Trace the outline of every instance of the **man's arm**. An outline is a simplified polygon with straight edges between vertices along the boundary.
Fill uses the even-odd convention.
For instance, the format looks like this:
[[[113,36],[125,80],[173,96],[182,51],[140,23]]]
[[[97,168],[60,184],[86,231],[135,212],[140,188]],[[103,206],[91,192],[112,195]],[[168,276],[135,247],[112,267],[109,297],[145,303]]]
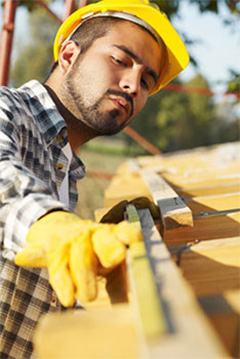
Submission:
[[[32,171],[25,166],[21,158],[20,136],[17,125],[15,122],[14,115],[4,99],[0,99],[0,219],[1,223],[0,230],[0,239],[3,251],[3,256],[9,259],[13,260],[15,254],[25,242],[25,238],[29,228],[37,219],[53,209],[64,209],[64,205],[55,198],[45,182],[37,178]]]

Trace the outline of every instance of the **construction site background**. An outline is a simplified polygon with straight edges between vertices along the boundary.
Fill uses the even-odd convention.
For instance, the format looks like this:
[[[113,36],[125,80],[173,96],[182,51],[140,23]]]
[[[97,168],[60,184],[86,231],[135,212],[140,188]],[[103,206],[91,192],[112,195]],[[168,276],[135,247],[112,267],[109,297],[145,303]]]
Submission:
[[[145,108],[124,132],[109,139],[105,138],[97,139],[84,146],[78,154],[87,165],[87,176],[79,185],[79,207],[80,215],[85,218],[92,218],[94,209],[102,206],[103,193],[111,177],[121,161],[126,157],[133,157],[148,154],[153,155],[227,142],[239,141],[240,110],[239,112],[240,86],[239,73],[232,71],[229,82],[225,84],[226,92],[219,98],[216,93],[212,90],[208,81],[200,72],[196,71],[196,75],[187,82],[182,82],[179,78],[171,83],[160,92],[150,98]],[[8,82],[10,86],[18,86],[33,78],[43,82],[48,75],[52,65],[52,45],[55,34],[59,25],[74,9],[92,2],[84,0],[77,1],[71,0],[62,1],[63,11],[57,14],[52,11],[50,6],[57,1],[43,1],[39,0],[25,1],[7,0],[1,2],[0,15],[0,25],[7,6],[14,6],[18,17],[20,7],[29,13],[29,23],[22,27],[23,33],[14,27],[14,13],[9,21],[3,20],[2,34],[12,35],[13,45],[9,50],[11,61]],[[203,15],[210,12],[220,16],[218,1],[203,2],[196,0],[195,2]],[[161,5],[170,18],[178,13],[180,8],[180,2],[164,1]],[[239,16],[239,10],[235,4],[233,9],[229,9],[229,15],[232,20],[232,27]],[[195,44],[190,34],[183,34],[191,53],[191,46]],[[1,41],[1,55],[3,52],[3,35]],[[198,60],[191,56],[192,64]],[[90,195],[94,189],[94,196]]]

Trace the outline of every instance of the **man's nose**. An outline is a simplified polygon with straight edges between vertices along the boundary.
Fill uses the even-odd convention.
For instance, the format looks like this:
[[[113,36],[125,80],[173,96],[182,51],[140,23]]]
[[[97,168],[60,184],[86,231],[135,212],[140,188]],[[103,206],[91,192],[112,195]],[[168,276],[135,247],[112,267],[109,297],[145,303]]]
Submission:
[[[135,97],[136,97],[139,91],[140,87],[141,78],[141,74],[140,71],[136,71],[130,70],[124,73],[119,82],[119,85],[122,91],[126,92]]]

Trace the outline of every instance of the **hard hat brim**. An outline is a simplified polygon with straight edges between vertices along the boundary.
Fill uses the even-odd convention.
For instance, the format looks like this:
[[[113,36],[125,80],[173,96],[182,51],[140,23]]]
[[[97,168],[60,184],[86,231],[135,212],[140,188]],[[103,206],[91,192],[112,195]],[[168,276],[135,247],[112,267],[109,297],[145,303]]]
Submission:
[[[155,93],[165,86],[183,70],[186,68],[189,62],[189,57],[188,52],[182,40],[170,22],[165,14],[151,6],[142,3],[138,4],[134,4],[134,0],[131,5],[126,1],[122,1],[117,3],[105,1],[99,3],[88,5],[76,11],[71,15],[67,19],[61,26],[59,29],[54,42],[54,58],[57,62],[60,49],[63,43],[81,22],[91,18],[96,13],[103,14],[107,11],[122,11],[135,15],[152,27],[162,40],[165,46],[167,54],[167,63],[163,72],[159,79],[158,83],[154,90],[151,94]]]

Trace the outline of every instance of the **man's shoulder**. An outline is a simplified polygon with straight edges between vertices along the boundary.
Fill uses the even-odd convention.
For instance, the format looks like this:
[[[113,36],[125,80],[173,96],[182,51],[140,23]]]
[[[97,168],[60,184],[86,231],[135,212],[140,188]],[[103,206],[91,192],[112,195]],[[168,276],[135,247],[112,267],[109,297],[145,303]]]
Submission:
[[[1,87],[0,88],[0,111],[9,114],[9,115],[14,113],[18,110],[16,109],[23,107],[23,101],[19,93],[18,89],[17,89],[10,87],[3,86]]]
[[[14,97],[18,95],[18,89],[11,87],[5,86],[1,86],[0,89],[0,96],[1,98],[5,97],[6,98],[12,99],[12,97]]]
[[[10,110],[14,112],[18,111],[18,108],[22,112],[24,108],[29,108],[34,106],[35,102],[39,103],[39,99],[45,90],[43,86],[39,82],[35,80],[31,80],[20,87],[16,88],[8,86],[4,86],[0,87],[0,108],[3,110],[8,108]]]
[[[0,97],[5,97],[10,99],[8,100],[16,100],[33,97],[36,92],[36,88],[40,93],[42,90],[42,86],[39,82],[35,80],[32,80],[28,82],[17,88],[16,88],[9,86],[1,86],[0,89]]]

